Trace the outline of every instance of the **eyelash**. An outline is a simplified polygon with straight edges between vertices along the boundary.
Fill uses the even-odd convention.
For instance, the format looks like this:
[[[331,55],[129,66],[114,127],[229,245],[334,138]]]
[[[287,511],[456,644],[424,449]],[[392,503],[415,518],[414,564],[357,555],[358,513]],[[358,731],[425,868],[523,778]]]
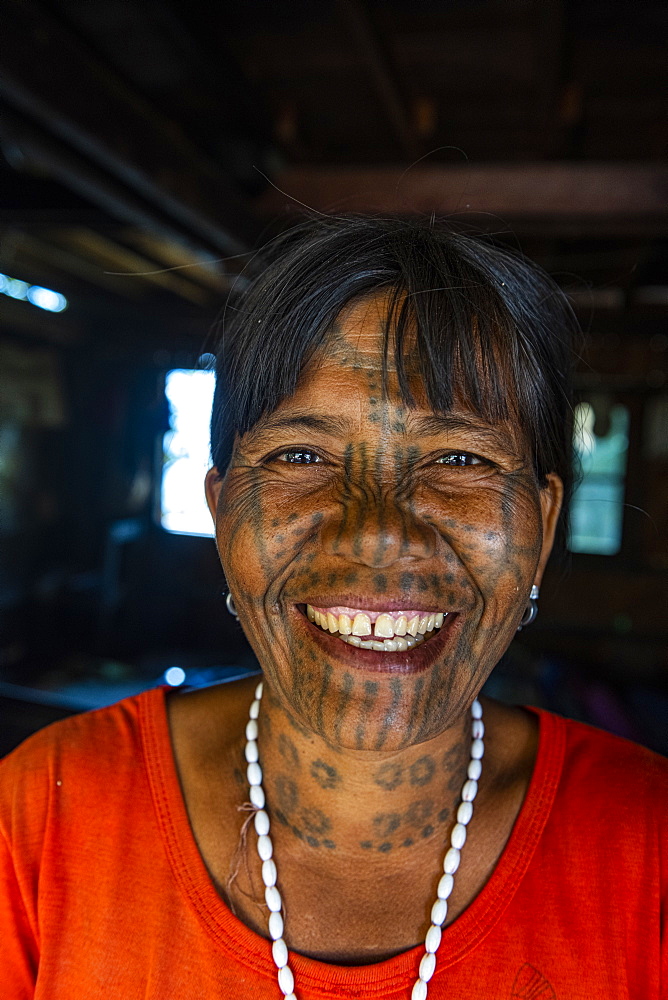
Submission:
[[[445,465],[458,468],[485,464],[485,460],[478,456],[472,453],[461,451],[449,452],[437,459],[435,464]],[[323,459],[315,452],[309,449],[303,448],[301,449],[290,449],[280,453],[275,456],[276,460],[283,461],[287,464],[323,464]],[[301,459],[293,460],[288,459],[284,456],[301,456]],[[315,460],[304,461],[303,456],[310,456]],[[451,461],[453,459],[462,461]]]
[[[442,456],[436,460],[436,464],[446,465],[454,467],[465,467],[473,465],[481,465],[486,464],[485,460],[479,456],[472,453],[461,451],[452,451]],[[450,459],[461,459],[464,461],[447,461]]]
[[[323,460],[317,453],[309,449],[303,448],[297,448],[293,449],[289,449],[274,456],[274,458],[280,461],[282,460],[289,464],[322,464]],[[283,458],[288,455],[297,456],[312,456],[316,461],[290,461]]]

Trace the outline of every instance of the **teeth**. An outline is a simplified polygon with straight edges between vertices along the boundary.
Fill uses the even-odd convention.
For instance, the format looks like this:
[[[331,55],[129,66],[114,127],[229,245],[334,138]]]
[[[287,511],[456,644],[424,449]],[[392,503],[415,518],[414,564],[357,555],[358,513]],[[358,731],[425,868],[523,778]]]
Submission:
[[[394,628],[394,622],[391,616],[384,613],[379,615],[375,622],[374,633],[375,636],[383,638],[391,638],[395,635]]]
[[[348,615],[343,614],[340,615],[338,620],[339,624],[339,632],[343,635],[350,635],[352,632],[352,621]]]
[[[407,629],[407,619],[405,615],[400,615],[398,619],[396,620],[394,628],[394,632],[395,636],[405,636]]]
[[[375,640],[362,640],[358,637],[352,635],[348,636],[340,636],[341,641],[345,642],[358,648],[374,650],[380,652],[387,652],[406,651],[425,641],[425,636],[419,634],[414,638],[410,637],[406,638],[400,637],[396,637],[393,639],[381,641]]]
[[[347,614],[343,613],[337,616],[331,611],[321,611],[306,604],[306,617],[324,630],[337,635],[342,640],[355,647],[386,652],[406,651],[413,648],[442,625],[446,617],[446,613],[415,614],[409,620],[404,613],[395,618],[390,612],[378,614],[373,624],[368,613],[359,612],[352,618]]]
[[[356,614],[352,624],[352,635],[360,636],[364,636],[368,635],[372,632],[370,619],[368,615],[363,613]]]

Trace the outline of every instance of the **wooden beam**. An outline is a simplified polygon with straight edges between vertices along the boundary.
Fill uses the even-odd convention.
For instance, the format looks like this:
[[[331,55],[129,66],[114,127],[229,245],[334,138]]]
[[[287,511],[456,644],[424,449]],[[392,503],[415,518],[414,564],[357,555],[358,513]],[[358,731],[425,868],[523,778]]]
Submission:
[[[17,267],[23,267],[23,261],[27,261],[37,272],[39,283],[58,289],[63,275],[78,282],[82,281],[115,296],[136,300],[141,299],[146,287],[138,284],[130,285],[121,278],[106,274],[97,264],[68,250],[57,242],[58,231],[37,233],[20,229],[3,228],[0,249],[0,269],[11,271],[13,261],[17,261]]]
[[[4,111],[0,115],[0,138],[7,161],[18,169],[46,175],[102,209],[112,218],[131,225],[199,255],[223,267],[219,255],[214,253],[211,244],[195,236],[112,177],[62,142],[50,136],[35,126],[22,121],[15,115]]]
[[[178,124],[155,110],[88,50],[85,45],[35,0],[9,0],[4,4],[2,25],[3,45],[1,93],[14,109],[77,153],[193,235],[225,254],[243,251],[256,233],[241,192],[218,166],[188,140]]]
[[[545,162],[547,163],[444,165],[417,166],[403,172],[397,168],[293,168],[276,177],[275,186],[255,201],[255,209],[260,216],[301,211],[300,202],[315,211],[329,214],[351,212],[453,217],[463,221],[469,216],[491,216],[492,223],[558,221],[595,227],[600,223],[605,227],[645,221],[655,231],[665,232],[668,227],[668,165],[660,163],[599,163]]]
[[[90,229],[82,227],[63,227],[58,233],[58,237],[68,249],[81,256],[88,261],[96,263],[101,272],[110,272],[115,277],[120,279],[129,290],[133,284],[153,284],[196,305],[210,305],[212,297],[206,290],[188,280],[187,272],[181,273],[162,268],[153,260],[123,246]]]

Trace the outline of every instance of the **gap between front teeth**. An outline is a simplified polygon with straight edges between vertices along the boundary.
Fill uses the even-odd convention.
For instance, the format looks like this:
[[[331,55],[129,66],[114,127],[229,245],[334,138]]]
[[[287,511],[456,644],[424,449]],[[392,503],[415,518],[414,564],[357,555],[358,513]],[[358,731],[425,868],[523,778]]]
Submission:
[[[321,611],[307,604],[306,611],[308,620],[316,624],[322,629],[331,633],[338,633],[338,638],[356,647],[387,652],[404,651],[412,648],[442,626],[445,617],[444,613],[418,614],[408,617],[402,614],[395,616],[385,613],[378,615],[374,624],[372,637],[372,626],[370,616],[360,611],[352,617],[344,613],[337,616],[330,612]]]

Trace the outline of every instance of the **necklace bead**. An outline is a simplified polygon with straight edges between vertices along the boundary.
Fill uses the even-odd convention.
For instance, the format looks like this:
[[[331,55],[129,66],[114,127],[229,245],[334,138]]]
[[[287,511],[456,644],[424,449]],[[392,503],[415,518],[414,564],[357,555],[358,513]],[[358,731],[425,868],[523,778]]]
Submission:
[[[443,867],[446,874],[454,875],[459,866],[460,860],[460,849],[451,846],[446,853],[444,860]]]
[[[464,801],[459,805],[456,816],[458,823],[467,826],[471,819],[473,812],[473,803],[470,801]]]
[[[248,741],[257,740],[258,733],[258,729],[257,720],[251,719],[247,722],[245,734]]]
[[[258,837],[257,846],[258,854],[263,862],[271,859],[273,852],[273,845],[269,835],[261,835]]]
[[[274,941],[272,948],[272,953],[273,959],[278,969],[280,969],[287,965],[288,961],[288,950],[284,940],[283,940],[282,936]]]
[[[476,796],[478,788],[477,780],[472,779],[468,779],[465,783],[462,790],[462,800],[464,801],[473,802]]]
[[[448,909],[447,900],[438,898],[433,905],[431,912],[431,920],[434,925],[442,926],[446,918]]]
[[[282,914],[282,900],[277,884],[277,872],[270,833],[270,816],[265,810],[265,795],[262,785],[262,770],[259,762],[258,731],[257,723],[264,684],[260,682],[256,687],[254,700],[251,704],[245,733],[246,737],[245,753],[250,800],[255,809],[254,824],[257,835],[257,850],[262,863],[262,877],[265,888],[265,901],[269,911],[268,925],[269,935],[272,940],[272,956],[277,969],[278,985],[286,1000],[297,1000],[294,990],[294,976],[289,965],[289,953],[284,937],[284,920]],[[450,836],[450,844],[443,861],[443,874],[438,885],[437,896],[430,913],[431,923],[424,942],[425,952],[421,960],[417,979],[412,989],[411,1000],[427,1000],[428,986],[436,968],[436,954],[442,938],[442,928],[448,913],[448,900],[454,888],[454,876],[460,864],[461,852],[467,837],[467,827],[473,815],[473,804],[477,794],[484,752],[484,728],[481,703],[476,699],[471,706],[472,726],[472,741],[466,781],[463,786],[455,823]]]
[[[480,759],[472,759],[469,763],[467,771],[467,775],[470,780],[479,780],[481,773],[482,769],[482,765]]]
[[[420,977],[415,984],[411,996],[411,1000],[426,1000],[428,991],[427,982]]]
[[[262,782],[262,773],[261,768],[258,762],[252,762],[248,764],[247,771],[247,778],[250,786],[255,786],[253,785],[261,786]]]
[[[254,825],[258,836],[268,835],[270,827],[269,817],[265,810],[259,810],[255,812]]]
[[[249,795],[252,805],[259,809],[263,809],[265,805],[265,798],[264,791],[261,785],[250,785]]]
[[[426,982],[430,980],[434,972],[436,964],[436,956],[431,953],[425,953],[421,961],[419,969],[419,978]]]
[[[271,858],[263,861],[262,868],[262,876],[265,887],[271,887],[276,884],[277,872],[275,862]]]
[[[270,912],[269,921],[268,925],[271,938],[275,940],[283,936],[284,924],[282,916],[280,912]]]
[[[276,885],[265,888],[265,900],[268,907],[271,912],[280,912],[282,908],[282,901],[278,889]]]
[[[438,898],[445,900],[447,900],[452,892],[454,884],[454,879],[452,874],[446,873],[440,879],[437,891]]]

